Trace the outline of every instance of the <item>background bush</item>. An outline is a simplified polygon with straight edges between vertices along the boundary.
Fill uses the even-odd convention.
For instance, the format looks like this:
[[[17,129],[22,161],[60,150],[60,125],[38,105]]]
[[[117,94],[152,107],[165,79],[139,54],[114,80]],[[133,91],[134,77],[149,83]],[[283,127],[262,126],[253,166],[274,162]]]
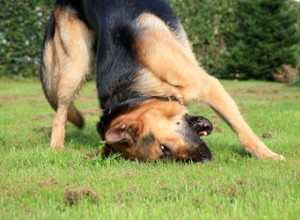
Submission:
[[[222,32],[221,28],[226,28],[228,23],[222,21],[222,19],[227,10],[232,7],[230,1],[208,0],[188,0],[190,1],[182,0],[169,0],[171,4],[181,20],[186,30],[195,52],[203,67],[213,74],[216,74],[218,69],[223,66],[222,54],[226,51],[224,39],[221,33]]]
[[[284,65],[296,66],[295,46],[299,41],[300,36],[296,26],[297,20],[299,16],[293,7],[291,7],[290,1],[280,0],[243,0],[236,3],[233,9],[233,15],[235,19],[235,25],[232,31],[224,35],[225,37],[228,49],[226,53],[224,71],[223,75],[226,77],[231,77],[269,79],[273,79],[273,74],[279,70]]]
[[[298,61],[299,64],[300,45],[299,24],[300,16],[300,4],[290,0],[219,0],[193,0],[189,1],[181,0],[172,0],[171,3],[182,19],[192,43],[195,52],[204,67],[212,74],[220,78],[243,79],[247,79],[252,78],[273,80],[272,74],[276,72],[284,65],[290,65],[295,68]]]
[[[247,74],[247,77],[265,79],[266,75],[258,69],[253,68],[253,64],[249,65],[245,41],[241,40],[246,34],[244,33],[245,29],[240,29],[241,24],[239,3],[251,2],[248,0],[168,0],[181,19],[184,25],[197,57],[203,66],[212,74],[219,77],[228,78],[234,78],[239,76],[236,74],[237,66],[241,66],[253,70],[253,74]],[[0,2],[0,76],[13,76],[30,77],[38,75],[41,49],[45,26],[51,9],[55,0],[30,0],[18,1],[6,0]],[[275,2],[280,1],[285,2],[286,6],[287,14],[297,15],[293,19],[298,21],[289,25],[299,30],[299,25],[300,3],[296,3],[291,0],[274,0]],[[300,58],[300,50],[299,43],[300,37],[298,36],[298,42],[294,42],[293,50],[286,52],[284,56],[290,58],[294,65]],[[264,50],[258,55],[260,60],[262,54],[268,56],[270,50]],[[257,5],[261,0],[252,0],[251,4]],[[246,16],[253,19],[257,17],[250,13]],[[259,42],[265,44],[260,39],[256,39],[252,42]],[[270,67],[269,72],[274,71],[274,66]],[[282,60],[281,63],[286,64],[287,60]],[[292,7],[295,12],[289,13]],[[280,66],[277,62],[275,69]]]
[[[38,74],[38,66],[40,59],[40,54],[42,42],[44,34],[43,33],[50,9],[53,3],[51,0],[28,0],[18,1],[6,0],[0,2],[0,72],[0,76],[26,76],[24,77],[35,76]]]

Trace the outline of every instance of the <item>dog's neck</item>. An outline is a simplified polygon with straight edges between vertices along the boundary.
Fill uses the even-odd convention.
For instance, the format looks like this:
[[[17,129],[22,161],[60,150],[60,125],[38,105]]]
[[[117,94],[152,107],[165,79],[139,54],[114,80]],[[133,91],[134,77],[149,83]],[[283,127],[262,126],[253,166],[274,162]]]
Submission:
[[[108,107],[103,109],[103,115],[113,115],[115,111],[116,112],[119,112],[120,110],[124,110],[133,108],[138,105],[146,101],[153,99],[155,99],[163,101],[175,101],[180,102],[175,97],[171,96],[138,96],[133,98],[132,98],[121,102],[112,104]]]
[[[105,129],[113,119],[120,115],[124,113],[132,110],[141,104],[149,100],[153,100],[154,99],[162,101],[170,102],[171,101],[180,102],[179,100],[172,96],[138,96],[133,98],[132,98],[113,105],[104,105],[108,107],[107,108],[103,108],[103,113],[101,117],[100,121],[97,126],[98,133],[101,135],[102,139],[104,138],[104,131]]]

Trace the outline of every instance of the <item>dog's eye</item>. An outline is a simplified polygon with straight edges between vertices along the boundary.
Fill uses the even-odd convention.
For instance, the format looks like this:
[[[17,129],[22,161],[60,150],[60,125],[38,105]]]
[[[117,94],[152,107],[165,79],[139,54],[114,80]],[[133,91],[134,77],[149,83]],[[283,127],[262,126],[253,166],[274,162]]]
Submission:
[[[160,144],[160,147],[163,153],[163,156],[166,157],[170,157],[172,153],[170,148],[163,144]]]

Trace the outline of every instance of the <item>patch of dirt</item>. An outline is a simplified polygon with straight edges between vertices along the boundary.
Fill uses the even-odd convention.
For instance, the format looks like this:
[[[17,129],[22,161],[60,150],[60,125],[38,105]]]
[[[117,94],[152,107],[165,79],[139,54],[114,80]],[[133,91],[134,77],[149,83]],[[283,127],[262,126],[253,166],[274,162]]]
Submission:
[[[123,192],[126,194],[135,194],[133,195],[137,194],[141,194],[142,192],[138,187],[132,186],[128,188]]]
[[[75,205],[79,203],[83,200],[87,199],[95,203],[99,201],[99,197],[97,193],[93,190],[89,188],[73,187],[68,187],[65,192],[64,195],[64,200],[65,204],[70,206]]]
[[[100,108],[94,108],[92,109],[88,109],[80,110],[80,112],[84,115],[100,115],[101,111],[100,112]]]
[[[51,119],[53,118],[54,114],[49,114],[45,115],[39,115],[34,118],[34,120],[38,121],[42,121],[46,120]]]
[[[239,186],[241,186],[246,185],[246,181],[242,179],[239,179],[235,180],[235,183]]]
[[[130,172],[126,172],[123,174],[125,177],[132,178],[134,177],[134,174]]]
[[[33,98],[33,97],[26,94],[22,95],[14,95],[16,94],[12,95],[0,96],[0,102],[2,106],[7,105],[5,104],[15,103],[22,104],[26,104],[41,103],[42,99],[42,97],[37,97]]]
[[[59,181],[57,177],[53,176],[49,177],[47,179],[43,180],[38,184],[41,186],[54,186],[59,184]]]
[[[100,155],[101,155],[101,150],[95,150],[86,154],[85,155],[86,158],[88,159],[92,159]]]
[[[274,136],[272,132],[268,131],[266,133],[265,131],[262,135],[262,138],[266,139],[270,139],[274,137],[272,136]]]
[[[192,200],[192,201],[194,204],[194,205],[198,207],[202,205],[203,202],[202,199],[201,199],[197,197],[193,197]]]
[[[84,115],[100,115],[101,113],[101,112],[100,108],[96,109],[96,108],[94,109],[82,109],[84,110],[79,109],[80,112]],[[50,120],[48,119],[52,120],[54,116],[54,113],[50,113],[52,114],[40,115],[37,116],[33,119],[36,121],[41,121]]]
[[[238,196],[238,188],[236,187],[229,187],[223,186],[225,187],[221,187],[216,189],[212,189],[211,192],[213,194],[222,194],[228,196],[232,198],[237,198]]]
[[[19,192],[22,187],[22,186],[23,185],[19,184],[14,186],[8,185],[3,187],[0,192],[1,192],[2,195],[7,195],[11,196],[15,195]]]
[[[283,86],[279,86],[275,84],[273,85],[263,85],[255,86],[248,88],[238,88],[230,91],[231,96],[242,97],[246,96],[251,97],[255,97],[255,99],[275,100],[280,99],[285,99],[290,98],[295,99],[300,98],[300,93],[295,93],[294,91],[286,89],[288,87]]]
[[[32,129],[34,132],[48,134],[46,135],[51,134],[52,127],[50,126],[43,126],[45,127],[35,128]]]
[[[219,204],[215,206],[216,212],[218,213],[223,210],[223,208],[222,204]]]

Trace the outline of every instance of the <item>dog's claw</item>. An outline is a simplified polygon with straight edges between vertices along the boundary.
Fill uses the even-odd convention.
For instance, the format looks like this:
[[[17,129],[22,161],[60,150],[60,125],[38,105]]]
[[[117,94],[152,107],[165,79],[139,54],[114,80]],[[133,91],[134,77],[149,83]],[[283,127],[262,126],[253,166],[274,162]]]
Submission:
[[[279,154],[278,157],[279,155],[279,160],[286,160],[286,158],[282,155]]]
[[[263,160],[278,161],[283,161],[287,159],[282,155],[280,154],[275,154],[274,152],[274,154],[266,156],[258,157],[258,159]]]

